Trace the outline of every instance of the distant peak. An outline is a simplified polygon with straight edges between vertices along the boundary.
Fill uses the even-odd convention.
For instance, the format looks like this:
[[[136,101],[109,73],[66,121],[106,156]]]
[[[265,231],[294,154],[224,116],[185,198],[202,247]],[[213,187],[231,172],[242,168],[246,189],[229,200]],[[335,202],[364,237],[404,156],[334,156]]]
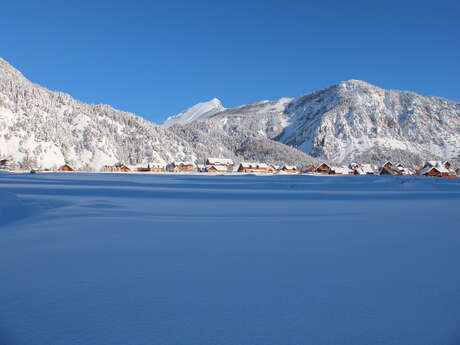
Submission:
[[[208,101],[198,103],[189,108],[174,116],[168,117],[162,126],[169,127],[175,124],[186,124],[199,119],[203,119],[213,115],[221,111],[226,110],[222,103],[218,98],[214,98]]]
[[[0,58],[0,77],[5,78],[14,78],[18,79],[27,80],[26,79],[22,73],[14,67],[7,61],[1,57]]]
[[[336,84],[336,85],[340,86],[357,87],[376,87],[376,86],[368,82],[361,80],[355,79],[352,79],[348,80],[342,81]]]
[[[207,104],[217,106],[223,106],[222,102],[218,98],[214,98],[206,102],[199,103],[196,105],[203,104]]]

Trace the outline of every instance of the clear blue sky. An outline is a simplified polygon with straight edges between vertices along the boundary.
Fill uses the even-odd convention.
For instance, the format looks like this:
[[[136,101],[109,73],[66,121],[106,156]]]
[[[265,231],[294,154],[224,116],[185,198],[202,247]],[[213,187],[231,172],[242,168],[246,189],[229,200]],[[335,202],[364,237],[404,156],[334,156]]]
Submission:
[[[64,91],[81,100],[93,103],[105,103],[137,114],[158,123],[168,116],[176,113],[198,102],[217,97],[228,107],[258,100],[300,95],[348,79],[362,79],[386,88],[403,89],[460,100],[460,1],[390,1],[297,1],[293,0],[275,1],[200,1],[124,1],[50,0],[28,1],[6,1],[1,7],[0,34],[0,55],[22,71],[30,80],[52,89]]]

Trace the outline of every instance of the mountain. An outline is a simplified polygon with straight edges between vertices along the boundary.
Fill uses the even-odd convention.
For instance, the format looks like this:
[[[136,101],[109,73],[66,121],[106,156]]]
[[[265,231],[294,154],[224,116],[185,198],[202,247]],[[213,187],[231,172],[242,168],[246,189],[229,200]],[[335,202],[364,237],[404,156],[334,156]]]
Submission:
[[[322,90],[292,98],[281,98],[277,100],[265,100],[226,109],[218,99],[198,104],[165,121],[163,126],[156,125],[133,114],[115,109],[107,105],[95,105],[83,103],[62,92],[51,91],[29,81],[17,70],[0,57],[0,159],[8,157],[21,168],[31,167],[54,168],[67,163],[78,169],[97,170],[103,165],[118,162],[129,164],[183,160],[199,162],[209,156],[233,158],[236,162],[250,160],[278,164],[307,165],[325,160],[338,165],[354,161],[377,163],[387,160],[399,160],[411,166],[419,166],[424,159],[452,159],[460,162],[460,103],[438,97],[425,97],[409,91],[386,90],[359,80],[344,81]]]
[[[262,101],[224,110],[202,121],[193,122],[183,126],[180,131],[195,133],[195,140],[200,137],[196,132],[225,134],[227,140],[234,137],[238,143],[244,138],[267,139],[288,145],[314,157],[327,159],[338,164],[356,161],[378,163],[387,160],[403,161],[412,166],[418,166],[426,159],[452,159],[460,156],[460,103],[437,97],[425,97],[409,91],[386,90],[360,80],[350,80],[341,82],[326,89],[293,98],[284,98],[273,101]]]
[[[0,156],[9,156],[20,167],[27,168],[32,167],[55,168],[67,162],[75,168],[97,169],[106,164],[112,164],[119,161],[129,164],[145,162],[168,162],[172,160],[196,160],[195,156],[187,142],[165,129],[130,113],[118,110],[106,105],[92,105],[81,102],[64,93],[52,91],[31,82],[7,62],[0,58]]]
[[[294,147],[314,156],[326,157],[334,161],[342,162],[365,158],[369,159],[387,155],[387,158],[397,157],[401,152],[405,152],[407,156],[450,158],[458,156],[460,152],[460,103],[437,97],[426,97],[409,91],[386,90],[360,80],[349,80],[320,91],[295,98],[283,111],[289,122],[276,140]]]
[[[199,103],[174,116],[168,117],[162,125],[166,128],[176,124],[186,124],[199,119],[203,119],[213,115],[221,111],[226,110],[219,99],[215,98],[207,102]]]
[[[135,164],[152,162],[191,161],[199,162],[210,156],[232,158],[237,162],[256,156],[261,160],[273,163],[285,161],[290,164],[297,162],[310,162],[312,158],[303,153],[279,143],[271,143],[265,138],[265,147],[273,146],[273,150],[269,152],[262,148],[260,154],[243,149],[249,144],[248,137],[231,137],[208,132],[197,142],[193,136],[194,131],[183,132],[169,128],[156,125],[133,114],[115,109],[107,105],[97,105],[87,104],[77,100],[65,93],[52,91],[31,82],[7,62],[0,58],[0,159],[9,158],[16,167],[27,169],[34,167],[54,169],[66,163],[77,169],[90,170],[99,170],[103,165],[116,163]],[[204,118],[224,109],[219,100],[215,99],[191,108],[179,114],[178,122],[199,123],[195,119]],[[285,155],[294,152],[291,156]]]

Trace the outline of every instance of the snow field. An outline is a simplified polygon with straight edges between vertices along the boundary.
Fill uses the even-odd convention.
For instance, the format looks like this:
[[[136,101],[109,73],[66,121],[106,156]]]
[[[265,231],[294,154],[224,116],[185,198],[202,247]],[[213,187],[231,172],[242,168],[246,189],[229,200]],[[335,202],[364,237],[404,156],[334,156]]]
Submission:
[[[46,174],[0,174],[0,344],[10,345],[195,344],[358,344],[457,344],[460,340],[460,276],[457,271],[460,260],[460,184],[458,180],[414,177],[356,176],[325,177],[288,175],[276,176],[233,176],[50,173]]]

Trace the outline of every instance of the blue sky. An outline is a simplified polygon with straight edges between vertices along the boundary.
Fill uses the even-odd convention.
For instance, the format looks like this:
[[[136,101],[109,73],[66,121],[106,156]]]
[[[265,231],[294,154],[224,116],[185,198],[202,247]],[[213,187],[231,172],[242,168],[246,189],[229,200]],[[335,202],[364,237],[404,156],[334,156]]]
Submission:
[[[217,97],[228,107],[263,99],[273,99],[285,96],[294,96],[320,89],[345,79],[362,79],[385,88],[413,90],[425,95],[433,95],[460,100],[460,26],[459,22],[460,2],[456,1],[309,1],[203,1],[199,0],[189,1],[72,1],[17,1],[2,5],[0,26],[1,44],[0,55],[20,70],[31,80],[51,89],[64,91],[81,100],[92,103],[105,103],[137,114],[160,124],[166,116],[174,114],[198,102]]]

